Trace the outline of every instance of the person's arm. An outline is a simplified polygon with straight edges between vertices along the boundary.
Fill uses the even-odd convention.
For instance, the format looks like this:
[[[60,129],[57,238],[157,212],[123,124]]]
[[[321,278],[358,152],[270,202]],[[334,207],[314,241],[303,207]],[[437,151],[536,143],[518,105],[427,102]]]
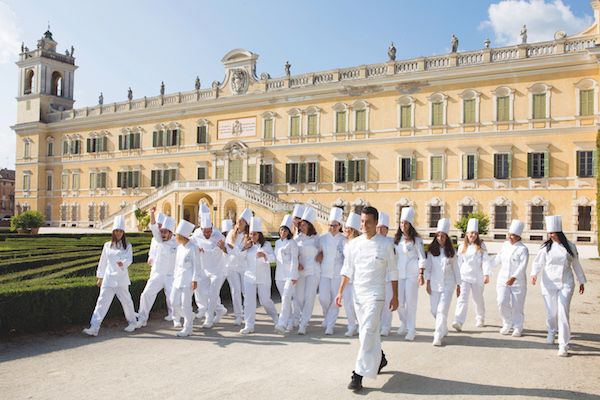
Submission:
[[[289,266],[291,273],[291,278],[293,282],[298,280],[299,276],[298,261],[298,247],[296,243],[292,238],[289,242],[288,246],[290,247],[290,266]]]
[[[126,269],[132,264],[133,260],[132,251],[132,247],[131,243],[127,242],[127,244],[125,258],[122,262],[122,266],[125,270]]]
[[[199,250],[197,246],[192,246],[190,252],[191,253],[194,275],[192,286],[192,290],[195,290],[199,281],[200,281],[203,267],[202,262],[202,258]]]
[[[107,248],[107,244],[109,247],[110,243],[111,242],[108,242],[104,244],[99,262],[96,275],[98,279],[97,281],[97,285],[99,288],[102,284],[103,279],[108,261]]]
[[[482,241],[481,246],[481,256],[482,268],[484,276],[484,284],[490,283],[489,282],[490,277],[492,274],[490,263],[489,256],[487,252],[487,249],[484,243]]]
[[[398,297],[398,282],[397,280],[393,280],[391,281],[392,287],[392,298],[389,305],[390,310],[393,311],[397,310],[399,304]]]
[[[540,248],[540,249],[533,262],[532,269],[530,276],[531,276],[531,285],[535,285],[537,281],[537,277],[545,265],[546,261],[546,256],[547,252],[546,248]]]
[[[584,293],[584,285],[587,281],[584,272],[580,263],[577,249],[575,244],[571,244],[571,249],[574,255],[573,254],[572,266],[578,281],[580,284],[579,293],[582,294]]]
[[[426,260],[425,267],[424,278],[426,281],[426,290],[429,295],[431,295],[431,283],[430,285],[431,278],[432,262],[432,258],[431,254],[429,254]]]
[[[426,261],[426,255],[424,249],[424,245],[423,240],[419,237],[417,237],[414,244],[417,252],[419,272],[419,284],[422,286],[425,282],[424,274]]]
[[[529,253],[527,248],[524,245],[519,253],[519,263],[517,269],[516,269],[514,274],[512,275],[507,283],[507,285],[512,285],[519,275],[525,275],[525,271],[527,267],[529,257]]]
[[[266,241],[261,250],[262,250],[265,255],[265,260],[270,264],[274,263],[276,262],[276,258],[271,244],[269,241]]]
[[[342,305],[343,293],[347,286],[350,280],[350,278],[344,275],[343,274],[341,283],[339,288],[338,293],[335,299],[335,303],[337,307],[342,307]]]
[[[502,264],[502,250],[503,250],[505,245],[503,244],[498,252],[495,257],[489,260],[489,266],[492,268]]]

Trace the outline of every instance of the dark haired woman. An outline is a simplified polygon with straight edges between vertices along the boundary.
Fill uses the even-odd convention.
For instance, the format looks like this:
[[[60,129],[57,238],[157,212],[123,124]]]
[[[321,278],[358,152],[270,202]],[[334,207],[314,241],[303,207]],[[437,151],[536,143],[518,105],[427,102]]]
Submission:
[[[444,218],[438,221],[436,236],[428,248],[427,261],[425,265],[425,278],[427,281],[427,292],[430,296],[431,306],[431,312],[436,320],[433,343],[434,346],[441,346],[443,337],[447,335],[448,331],[447,324],[447,317],[455,287],[456,287],[456,295],[460,296],[460,290],[461,278],[457,260],[456,253],[451,240],[448,235],[450,226],[450,220]]]
[[[550,237],[542,246],[534,261],[531,276],[531,285],[536,285],[537,277],[542,271],[541,286],[547,312],[547,318],[546,322],[548,333],[546,344],[554,344],[555,336],[558,332],[558,339],[559,347],[558,356],[567,356],[570,337],[570,327],[569,320],[570,304],[575,286],[573,271],[580,284],[579,293],[583,295],[586,278],[578,258],[576,246],[567,240],[562,230],[562,216],[547,216],[545,219],[547,231]]]
[[[293,215],[286,215],[283,219],[279,231],[280,239],[276,240],[275,247],[276,269],[275,275],[276,285],[281,297],[281,311],[279,315],[279,321],[275,328],[278,333],[284,334],[287,326],[291,320],[292,310],[292,298],[294,294],[295,285],[298,279],[299,272],[298,269],[298,248],[296,243],[293,239],[293,235],[292,231],[293,225]]]
[[[136,320],[133,303],[129,289],[130,281],[128,272],[128,268],[133,261],[131,244],[126,241],[124,216],[118,216],[114,219],[112,234],[112,240],[104,244],[97,271],[97,286],[101,287],[95,308],[93,312],[89,328],[84,329],[83,332],[91,336],[97,336],[102,322],[106,315],[114,297],[116,295],[121,303],[128,325],[125,329],[126,332],[133,332],[136,327]]]
[[[244,303],[244,317],[245,327],[239,332],[245,334],[254,333],[257,293],[261,304],[264,308],[266,312],[273,320],[275,325],[277,325],[278,319],[277,310],[271,298],[271,269],[270,264],[275,262],[275,256],[270,242],[266,241],[262,233],[262,219],[257,217],[252,217],[250,225],[250,240],[244,245],[246,260],[246,271],[244,277],[244,286],[245,290]]]
[[[403,207],[401,214],[401,218],[400,225],[395,235],[394,241],[397,258],[397,267],[399,272],[398,287],[398,297],[399,301],[398,312],[401,323],[398,334],[402,335],[406,334],[405,340],[410,341],[414,340],[416,333],[416,320],[418,293],[419,285],[424,285],[424,274],[426,259],[423,240],[414,228],[412,224],[414,220],[415,210],[408,207]]]

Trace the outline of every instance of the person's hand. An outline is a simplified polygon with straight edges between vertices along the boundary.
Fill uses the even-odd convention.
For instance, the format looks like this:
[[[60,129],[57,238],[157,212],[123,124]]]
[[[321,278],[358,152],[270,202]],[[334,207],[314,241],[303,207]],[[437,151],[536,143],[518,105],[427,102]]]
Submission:
[[[429,295],[431,295],[431,291],[430,280],[427,280],[426,291]]]
[[[261,257],[265,259],[266,261],[267,259],[266,254],[263,252],[257,252],[256,255],[257,257]]]
[[[227,249],[225,245],[225,241],[223,239],[219,239],[216,244],[223,252],[227,253]]]
[[[198,285],[199,284],[195,281],[193,282],[192,283],[191,288],[192,290],[196,290]]]
[[[399,303],[398,299],[397,297],[393,297],[390,302],[389,307],[392,312],[397,310]]]
[[[150,213],[155,213],[157,209],[157,208],[158,207],[154,206],[150,208]]]
[[[531,279],[531,284],[534,285],[536,284],[537,278],[536,276],[532,276]]]
[[[580,284],[579,294],[583,294],[584,292],[584,284]]]
[[[420,287],[421,286],[423,286],[425,282],[424,277],[423,275],[419,275],[418,279]]]
[[[490,279],[489,275],[485,275],[484,278],[484,284],[488,284],[490,280]]]
[[[315,261],[319,263],[322,261],[323,257],[323,252],[318,252],[320,253],[316,256]]]
[[[516,278],[515,277],[511,277],[506,283],[506,285],[510,286],[514,285],[513,284],[516,280]]]
[[[303,271],[304,269],[303,265],[301,264],[299,264],[298,269],[298,270]]]
[[[199,246],[198,248],[199,248],[200,253],[204,253],[204,249],[203,248]]]
[[[338,294],[335,299],[335,303],[338,308],[341,308],[342,306],[342,297],[343,297],[341,293],[338,293]]]
[[[100,287],[102,286],[103,278],[98,278],[97,282],[97,286]]]
[[[457,285],[457,291],[456,289],[457,294],[457,298],[458,296],[459,298],[461,291],[460,285]]]
[[[248,249],[252,246],[252,242],[251,240],[247,240],[242,250],[243,251],[247,250]]]
[[[293,286],[294,285],[295,285],[297,281],[298,280],[291,280]]]
[[[123,263],[121,261],[117,261],[117,265],[122,269],[124,268]]]
[[[153,259],[148,259],[147,264],[148,262],[148,265],[152,266],[153,262]]]

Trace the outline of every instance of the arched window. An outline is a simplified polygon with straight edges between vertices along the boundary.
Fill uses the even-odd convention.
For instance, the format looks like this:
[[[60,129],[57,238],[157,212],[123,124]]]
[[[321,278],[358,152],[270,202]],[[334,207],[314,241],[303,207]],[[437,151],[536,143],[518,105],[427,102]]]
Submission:
[[[34,76],[35,74],[33,69],[30,69],[26,71],[25,87],[24,94],[30,94],[34,92]]]
[[[61,74],[57,71],[56,71],[52,73],[51,82],[51,94],[54,95],[63,97],[63,78]]]

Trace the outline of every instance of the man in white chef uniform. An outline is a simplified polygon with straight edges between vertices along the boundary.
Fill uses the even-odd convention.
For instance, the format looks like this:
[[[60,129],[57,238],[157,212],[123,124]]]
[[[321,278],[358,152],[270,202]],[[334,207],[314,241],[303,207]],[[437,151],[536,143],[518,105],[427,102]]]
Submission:
[[[381,349],[380,326],[380,317],[385,301],[385,294],[386,276],[391,281],[393,294],[389,306],[394,312],[398,306],[398,273],[393,243],[375,231],[379,216],[377,209],[368,206],[362,210],[361,217],[361,228],[364,234],[349,243],[350,248],[342,270],[342,282],[336,298],[336,305],[341,308],[343,292],[352,278],[354,291],[354,299],[357,317],[359,322],[359,332],[360,346],[353,375],[348,388],[356,391],[362,389],[362,377],[374,379],[383,367],[388,363]]]

